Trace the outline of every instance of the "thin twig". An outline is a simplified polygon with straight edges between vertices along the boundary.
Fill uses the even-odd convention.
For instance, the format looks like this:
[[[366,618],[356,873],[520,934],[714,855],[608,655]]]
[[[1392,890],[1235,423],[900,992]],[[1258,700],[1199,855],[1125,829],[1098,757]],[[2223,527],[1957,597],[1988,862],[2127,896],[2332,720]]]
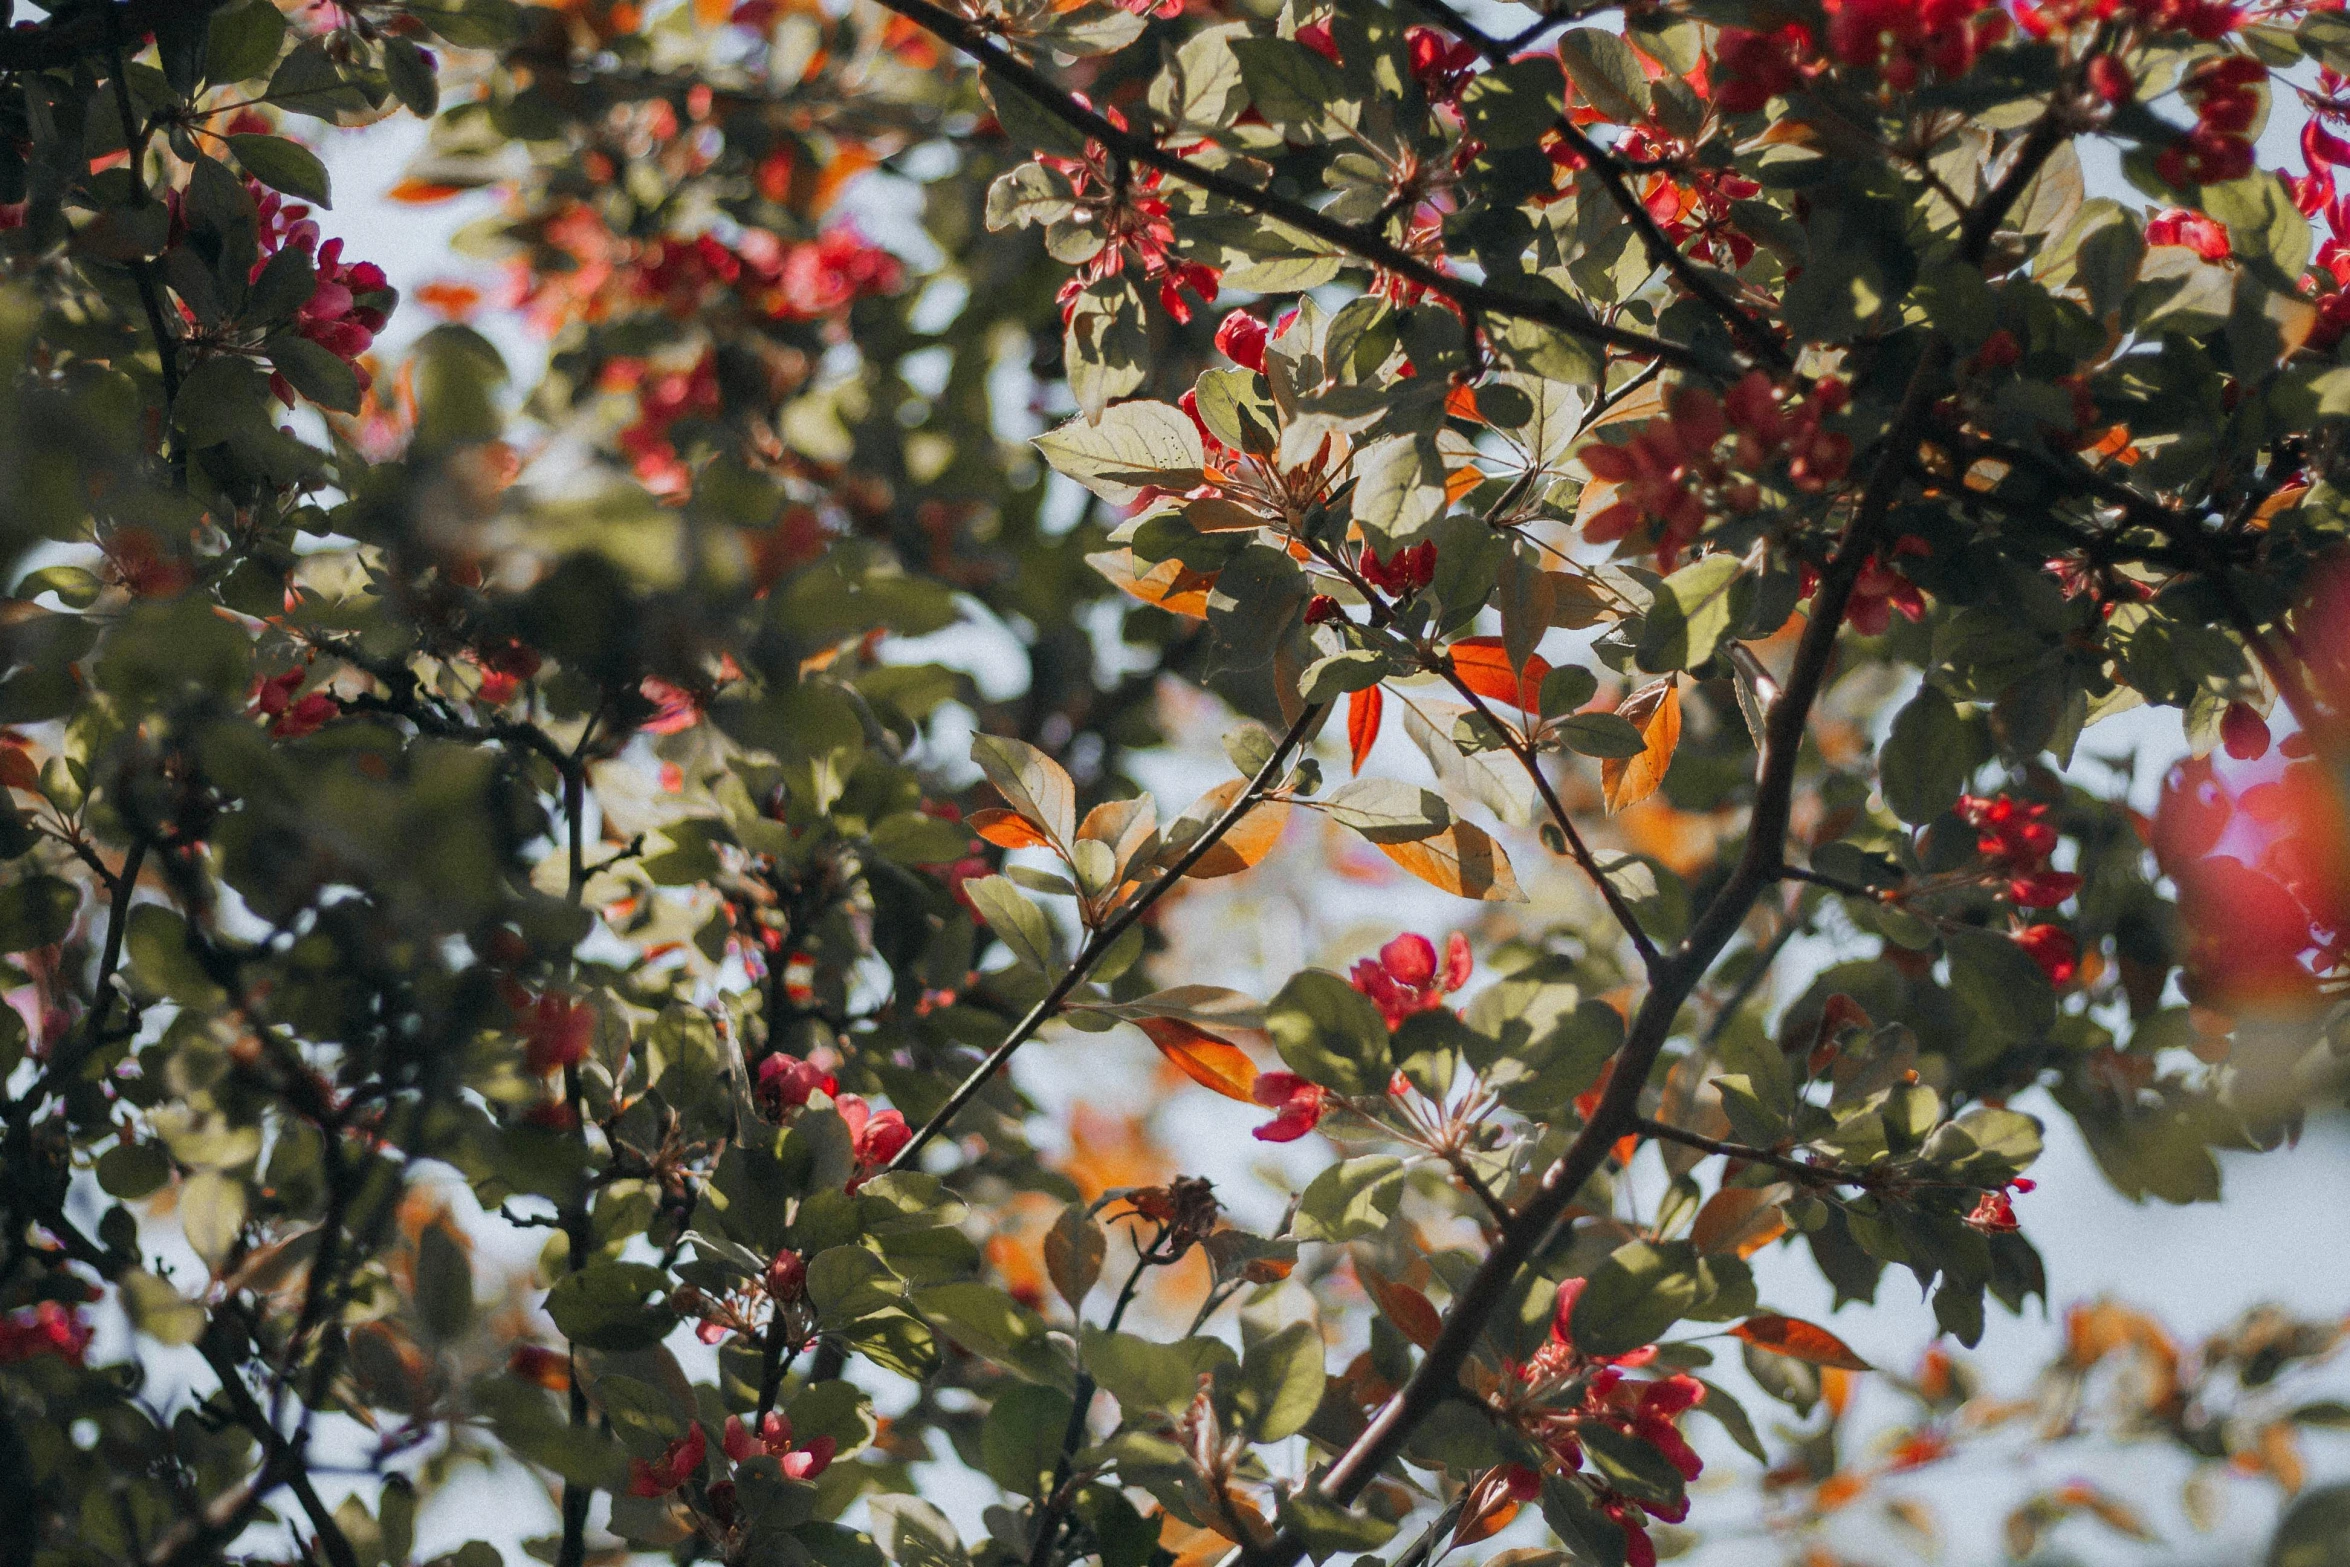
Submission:
[[[1319,728],[1331,708],[1328,702],[1306,705],[1271,755],[1233,802],[1158,878],[1145,887],[1089,938],[1066,972],[965,1079],[885,1167],[889,1172],[905,1168],[941,1133],[1005,1063],[1047,1021],[1056,1014],[1120,938],[1261,800],[1282,774],[1292,753]]]

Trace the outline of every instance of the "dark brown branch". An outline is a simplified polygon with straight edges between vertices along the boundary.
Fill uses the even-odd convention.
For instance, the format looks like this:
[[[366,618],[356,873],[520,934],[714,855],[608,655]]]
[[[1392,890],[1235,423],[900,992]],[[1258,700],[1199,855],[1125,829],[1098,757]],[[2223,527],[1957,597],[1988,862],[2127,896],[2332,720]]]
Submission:
[[[1632,942],[1652,977],[1661,960],[1654,943],[1621,893],[1602,870],[1541,767],[1537,753],[1512,729],[1499,721],[1481,697],[1463,679],[1447,657],[1438,672],[1499,735],[1534,784],[1561,833],[1571,857],[1597,889],[1612,914]]]
[[[1381,237],[1164,150],[1151,136],[1124,130],[1086,106],[965,19],[925,0],[881,0],[882,4],[982,62],[998,78],[1027,95],[1045,111],[1116,154],[1312,236],[1450,300],[1467,312],[1528,320],[1583,340],[1711,376],[1722,368],[1683,345],[1604,324],[1580,310],[1555,300],[1529,299],[1448,274]]]
[[[886,1166],[891,1172],[909,1166],[929,1142],[942,1132],[1013,1054],[1057,1012],[1124,933],[1252,810],[1279,778],[1295,751],[1318,730],[1331,708],[1327,702],[1305,706],[1262,767],[1230,806],[1169,866],[1088,939],[1067,971],[956,1089]]]
[[[1716,1139],[1644,1117],[1634,1117],[1632,1129],[1642,1135],[1674,1143],[1744,1163],[1768,1166],[1801,1181],[1818,1186],[1848,1186],[1868,1188],[1887,1183],[1885,1172],[1803,1160],[1773,1150]]]
[[[1937,337],[1922,354],[1874,463],[1853,520],[1821,578],[1784,689],[1768,715],[1760,776],[1744,851],[1728,879],[1676,949],[1662,961],[1614,1062],[1607,1090],[1564,1155],[1547,1170],[1455,1301],[1438,1338],[1400,1391],[1315,1484],[1322,1496],[1342,1506],[1353,1503],[1433,1410],[1458,1392],[1460,1373],[1521,1270],[1541,1252],[1582,1187],[1637,1120],[1639,1099],[1682,1005],[1782,867],[1796,772],[1812,707],[1825,681],[1856,580],[1878,547],[1882,526],[1907,474],[1907,461],[1948,372],[1951,350]],[[1284,1530],[1262,1550],[1247,1553],[1256,1567],[1291,1567],[1304,1552],[1293,1532]]]

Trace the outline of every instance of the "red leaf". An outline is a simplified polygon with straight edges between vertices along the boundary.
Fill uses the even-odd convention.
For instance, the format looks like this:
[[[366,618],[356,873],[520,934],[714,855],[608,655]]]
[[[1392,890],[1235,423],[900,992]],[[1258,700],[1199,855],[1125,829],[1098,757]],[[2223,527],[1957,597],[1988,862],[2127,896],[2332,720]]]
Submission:
[[[1351,757],[1352,772],[1358,777],[1381,730],[1384,703],[1382,687],[1373,686],[1351,693],[1349,697],[1347,728]]]
[[[1390,1281],[1374,1269],[1357,1261],[1356,1275],[1383,1315],[1412,1343],[1423,1349],[1430,1347],[1442,1332],[1441,1316],[1423,1292],[1407,1284]]]
[[[1481,697],[1510,704],[1528,713],[1539,712],[1539,689],[1552,667],[1538,654],[1530,655],[1522,671],[1512,671],[1502,639],[1495,637],[1472,637],[1454,643],[1449,650],[1453,667],[1464,685]]]
[[[1851,1371],[1866,1371],[1872,1367],[1834,1335],[1810,1322],[1775,1314],[1755,1315],[1727,1331],[1732,1335],[1762,1350],[1800,1360],[1818,1366]]]

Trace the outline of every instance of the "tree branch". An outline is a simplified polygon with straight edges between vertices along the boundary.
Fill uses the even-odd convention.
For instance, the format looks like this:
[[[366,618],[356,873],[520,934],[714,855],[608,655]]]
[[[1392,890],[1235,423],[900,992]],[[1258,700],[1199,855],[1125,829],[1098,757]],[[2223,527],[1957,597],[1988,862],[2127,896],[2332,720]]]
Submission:
[[[1622,895],[1603,872],[1540,765],[1538,756],[1511,727],[1499,721],[1478,693],[1469,687],[1447,656],[1438,672],[1499,735],[1536,787],[1560,832],[1570,855],[1599,892],[1617,923],[1624,929],[1652,977],[1662,959],[1653,942]]]
[[[1662,229],[1643,201],[1629,187],[1619,160],[1562,112],[1553,126],[1570,148],[1583,158],[1610,198],[1638,234],[1652,262],[1669,273],[1678,284],[1707,307],[1756,358],[1783,374],[1794,364],[1784,347],[1761,321],[1726,295]],[[1505,42],[1481,30],[1445,0],[1410,0],[1413,5],[1475,46],[1495,67],[1509,64],[1526,34]]]
[[[1729,878],[1677,948],[1661,964],[1616,1056],[1604,1095],[1564,1154],[1546,1171],[1454,1302],[1437,1339],[1403,1387],[1314,1485],[1328,1501],[1349,1506],[1401,1449],[1416,1426],[1458,1390],[1459,1375],[1520,1271],[1543,1249],[1583,1185],[1603,1164],[1617,1140],[1634,1129],[1641,1094],[1681,1007],[1781,867],[1796,774],[1812,706],[1822,688],[1856,581],[1878,546],[1878,536],[1907,472],[1906,456],[1918,438],[1951,362],[1948,344],[1935,337],[1920,357],[1870,473],[1854,518],[1822,575],[1784,688],[1768,717],[1762,763],[1745,849]],[[1284,1530],[1263,1549],[1245,1553],[1254,1567],[1291,1567],[1305,1550],[1292,1531]]]
[[[1633,1117],[1632,1129],[1641,1135],[1675,1143],[1708,1153],[1776,1169],[1798,1180],[1818,1186],[1850,1186],[1869,1188],[1886,1183],[1884,1173],[1828,1163],[1815,1163],[1759,1147],[1720,1140],[1644,1117]]]
[[[1466,312],[1526,319],[1575,337],[1705,375],[1718,375],[1721,367],[1686,346],[1601,323],[1582,311],[1556,301],[1526,298],[1448,274],[1384,239],[1330,217],[1310,206],[1278,196],[1164,150],[1151,136],[1125,130],[1084,105],[970,22],[926,0],[880,0],[881,4],[980,61],[991,72],[1032,99],[1043,110],[1117,154],[1310,235],[1453,301]]]
[[[1013,1054],[1061,1007],[1120,938],[1264,797],[1280,776],[1290,757],[1320,726],[1332,704],[1318,703],[1305,706],[1265,763],[1236,799],[1157,879],[1143,889],[1087,940],[1067,971],[966,1078],[885,1167],[889,1171],[903,1169],[917,1159],[924,1146],[942,1132]]]

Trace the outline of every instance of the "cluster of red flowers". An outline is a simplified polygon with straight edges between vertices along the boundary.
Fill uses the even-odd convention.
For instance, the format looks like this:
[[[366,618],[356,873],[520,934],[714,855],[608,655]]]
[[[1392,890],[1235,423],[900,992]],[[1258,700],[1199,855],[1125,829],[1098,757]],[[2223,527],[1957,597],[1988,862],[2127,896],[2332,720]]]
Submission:
[[[1437,546],[1433,540],[1426,540],[1416,545],[1400,546],[1385,560],[1367,543],[1362,546],[1358,560],[1358,570],[1366,582],[1392,597],[1403,598],[1424,588],[1432,582],[1437,560]]]
[[[812,1095],[820,1091],[828,1096],[848,1127],[859,1175],[852,1187],[893,1159],[912,1139],[912,1131],[901,1112],[894,1109],[875,1110],[858,1094],[838,1092],[836,1078],[809,1060],[777,1052],[765,1058],[758,1067],[756,1093],[763,1109],[777,1120],[805,1106]]]
[[[1453,106],[1474,74],[1481,55],[1475,43],[1457,41],[1432,26],[1416,25],[1406,28],[1405,39],[1409,67],[1425,98],[1434,106]],[[1295,31],[1295,40],[1335,64],[1343,61],[1328,18],[1302,24]]]
[[[1977,850],[2006,882],[2006,897],[2022,908],[2041,908],[2057,906],[2077,891],[2082,879],[2076,874],[2051,870],[2047,861],[2059,842],[2056,828],[2046,820],[2050,807],[2046,804],[2025,804],[2006,794],[1990,798],[1962,796],[1956,809],[1961,818],[1978,831]]]
[[[271,736],[282,739],[297,739],[314,733],[342,712],[338,700],[328,692],[318,690],[297,699],[294,695],[308,675],[305,669],[298,668],[274,677],[256,679],[249,696],[249,712],[269,721]]]
[[[1527,1403],[1518,1413],[1518,1424],[1547,1450],[1562,1474],[1576,1476],[1591,1490],[1595,1507],[1626,1533],[1626,1567],[1654,1567],[1658,1558],[1643,1515],[1676,1524],[1688,1515],[1686,1496],[1671,1504],[1629,1497],[1583,1469],[1582,1431],[1600,1425],[1649,1443],[1686,1481],[1697,1479],[1704,1465],[1674,1423],[1704,1399],[1705,1387],[1693,1377],[1678,1373],[1650,1381],[1628,1381],[1624,1371],[1652,1364],[1658,1352],[1653,1344],[1619,1356],[1588,1356],[1576,1349],[1571,1330],[1572,1311],[1587,1281],[1577,1278],[1559,1284],[1549,1339],[1531,1360],[1513,1369]],[[1572,1403],[1555,1404],[1540,1401],[1561,1392],[1580,1395]]]
[[[1097,218],[1104,240],[1103,248],[1081,265],[1056,296],[1066,322],[1087,285],[1119,275],[1130,262],[1141,267],[1146,280],[1158,282],[1160,303],[1178,324],[1190,321],[1193,307],[1181,294],[1186,288],[1204,303],[1214,301],[1220,289],[1221,272],[1215,267],[1179,259],[1174,252],[1176,240],[1168,200],[1158,193],[1165,176],[1157,169],[1128,168],[1122,179],[1110,166],[1109,155],[1099,142],[1089,141],[1080,156],[1041,154],[1038,161],[1066,179],[1077,202]],[[1124,116],[1113,106],[1099,112],[1120,130],[1128,128]]]
[[[768,320],[803,321],[832,317],[863,296],[894,293],[904,285],[904,264],[892,253],[865,240],[854,224],[843,222],[810,241],[792,242],[765,230],[745,230],[738,245],[729,246],[708,232],[690,239],[655,239],[645,243],[628,275],[628,286],[638,300],[652,302],[678,320],[700,313],[713,290],[732,290],[754,314]]]
[[[600,384],[607,390],[634,390],[638,400],[639,417],[618,433],[617,440],[641,482],[655,494],[681,496],[690,488],[691,477],[670,435],[674,426],[685,418],[714,419],[723,409],[714,352],[705,352],[691,367],[651,372],[641,360],[608,361]]]
[[[1376,956],[1357,961],[1347,978],[1352,987],[1372,1001],[1391,1031],[1411,1016],[1441,1006],[1445,997],[1462,988],[1470,977],[1473,959],[1466,937],[1457,931],[1448,937],[1441,964],[1435,944],[1417,933],[1402,933],[1381,947]],[[1258,1141],[1294,1142],[1315,1128],[1326,1111],[1329,1095],[1324,1088],[1285,1070],[1257,1073],[1250,1094],[1255,1103],[1277,1110],[1276,1118],[1253,1131]]]
[[[311,297],[296,311],[294,329],[351,366],[363,390],[372,384],[371,372],[362,361],[398,298],[384,270],[374,262],[345,262],[342,239],[324,240],[307,204],[287,202],[281,194],[248,179],[245,186],[256,207],[258,254],[249,278],[256,281],[271,258],[289,247],[310,257],[315,280]],[[280,373],[271,372],[272,393],[289,406],[297,399],[293,388]],[[185,230],[176,190],[165,197],[172,206],[174,239]]]
[[[776,1457],[787,1479],[812,1480],[827,1470],[837,1450],[837,1441],[829,1435],[817,1436],[795,1447],[792,1424],[783,1412],[770,1410],[763,1418],[755,1437],[738,1416],[728,1416],[722,1435],[722,1449],[731,1462],[739,1464],[758,1456]]]
[[[2010,17],[1997,5],[1970,0],[1824,0],[1829,19],[1827,46],[1836,59],[1847,67],[1880,67],[1887,82],[1900,91],[1912,90],[1927,71],[1947,81],[1965,75],[1983,51],[2006,36]]]
[[[1707,86],[1713,102],[1723,113],[1738,114],[1762,109],[1770,98],[1790,91],[1804,79],[1804,61],[1812,55],[1815,43],[1808,28],[1792,22],[1766,34],[1735,27],[1722,28],[1712,60],[1705,66]]]
[[[1841,479],[1849,466],[1852,445],[1844,434],[1823,428],[1823,421],[1843,408],[1848,394],[1842,381],[1824,377],[1807,393],[1782,400],[1782,392],[1763,372],[1753,371],[1718,398],[1702,388],[1683,386],[1670,395],[1667,418],[1652,420],[1624,446],[1590,442],[1578,454],[1595,479],[1618,486],[1613,502],[1585,521],[1585,537],[1599,544],[1623,539],[1644,525],[1656,526],[1659,565],[1669,570],[1715,512],[1749,513],[1763,504],[1760,486],[1749,475],[1784,459],[1789,480],[1800,490],[1815,492]],[[1727,435],[1735,440],[1727,454],[1718,450]]]
[[[95,1329],[82,1318],[78,1310],[56,1301],[47,1300],[0,1318],[0,1364],[12,1364],[47,1355],[58,1356],[77,1366],[82,1363]]]
[[[2254,167],[2254,149],[2248,134],[2258,116],[2260,104],[2256,88],[2268,78],[2268,66],[2250,55],[2230,55],[2197,68],[2181,85],[2180,92],[2196,109],[2197,125],[2157,155],[2156,172],[2169,184],[2181,187],[2224,182],[2250,174]]]
[[[2250,706],[2236,702],[2223,715],[2219,735],[2230,764],[2215,756],[2188,759],[2165,779],[2150,835],[2158,865],[2177,884],[2188,941],[2182,983],[2188,997],[2204,1005],[2300,1008],[2318,1003],[2320,978],[2350,968],[2350,810],[2333,768],[2305,730],[2274,741],[2266,721]],[[2336,572],[2298,610],[2292,652],[2320,693],[2350,689],[2350,641],[2340,609],[2350,602],[2350,578]]]
[[[1891,614],[1896,611],[1913,624],[1922,618],[1926,607],[1922,592],[1880,551],[1871,556],[1859,572],[1846,608],[1845,622],[1865,636],[1881,635],[1889,627]],[[1895,559],[1905,556],[1924,557],[1931,553],[1926,541],[1914,535],[1903,535],[1895,541],[1889,554]],[[1807,564],[1802,569],[1802,592],[1807,598],[1816,582],[1817,571]]]
[[[2338,194],[2333,170],[2350,165],[2350,142],[2327,125],[2328,118],[2339,124],[2350,120],[2350,107],[2345,106],[2344,93],[2350,81],[2331,67],[2320,67],[2319,93],[2308,100],[2312,111],[2302,130],[2302,146],[2308,173],[2286,178],[2297,207],[2306,217],[2325,220],[2312,271],[2302,279],[2304,289],[2316,293],[2319,318],[2304,345],[2317,352],[2330,352],[2350,330],[2350,199]]]

